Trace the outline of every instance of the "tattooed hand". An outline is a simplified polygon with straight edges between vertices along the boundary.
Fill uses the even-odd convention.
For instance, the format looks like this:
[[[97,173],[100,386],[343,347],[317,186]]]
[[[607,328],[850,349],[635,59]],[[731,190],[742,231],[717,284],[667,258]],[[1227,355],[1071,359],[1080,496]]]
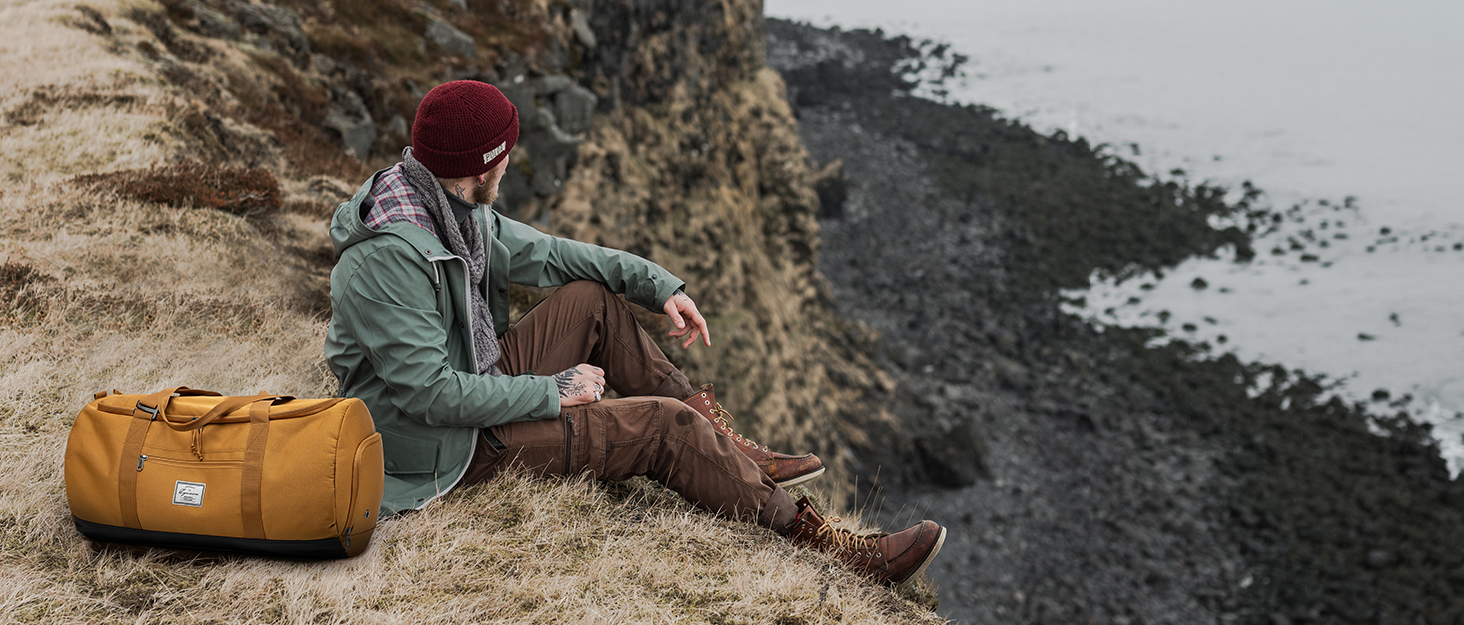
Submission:
[[[582,364],[553,376],[558,388],[561,408],[591,403],[600,400],[606,383],[603,369],[587,364]]]

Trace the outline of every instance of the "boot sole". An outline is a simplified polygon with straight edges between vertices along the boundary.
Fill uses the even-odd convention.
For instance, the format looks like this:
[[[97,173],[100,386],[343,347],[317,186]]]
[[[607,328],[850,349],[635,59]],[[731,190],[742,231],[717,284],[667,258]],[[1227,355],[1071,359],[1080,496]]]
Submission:
[[[928,566],[934,559],[941,549],[946,538],[947,529],[942,526],[938,540],[933,548],[920,565],[916,568],[912,574],[896,584],[900,588],[908,585],[921,576]]]
[[[801,476],[796,477],[780,482],[775,482],[776,485],[786,490],[791,487],[797,485],[810,481],[824,474],[826,468],[821,466],[818,470]]]

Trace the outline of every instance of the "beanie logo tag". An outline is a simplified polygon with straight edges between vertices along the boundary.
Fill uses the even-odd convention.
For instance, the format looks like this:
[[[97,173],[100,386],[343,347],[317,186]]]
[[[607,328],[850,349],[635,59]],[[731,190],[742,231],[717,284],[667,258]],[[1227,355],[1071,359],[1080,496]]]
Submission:
[[[506,141],[483,155],[483,163],[486,164],[503,153],[506,147]]]

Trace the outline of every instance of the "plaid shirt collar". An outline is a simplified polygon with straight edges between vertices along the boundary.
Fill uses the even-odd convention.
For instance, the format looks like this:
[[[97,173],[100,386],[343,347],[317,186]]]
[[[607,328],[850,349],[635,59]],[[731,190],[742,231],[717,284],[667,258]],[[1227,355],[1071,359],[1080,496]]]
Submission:
[[[433,221],[402,172],[402,164],[398,163],[381,175],[371,189],[373,204],[364,221],[364,225],[373,230],[379,230],[392,223],[405,222],[419,226],[436,236]]]

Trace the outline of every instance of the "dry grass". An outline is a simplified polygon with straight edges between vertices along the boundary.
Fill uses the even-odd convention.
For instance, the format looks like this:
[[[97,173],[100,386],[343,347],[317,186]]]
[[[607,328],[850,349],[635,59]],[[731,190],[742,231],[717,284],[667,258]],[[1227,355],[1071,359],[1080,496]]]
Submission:
[[[119,299],[96,287],[63,284],[12,264],[7,269],[25,289],[39,290],[47,315],[0,326],[0,407],[0,570],[4,572],[0,622],[269,622],[312,623],[523,622],[939,622],[917,602],[929,596],[922,588],[898,594],[851,575],[823,554],[796,550],[768,531],[698,511],[676,495],[652,483],[601,484],[579,480],[542,480],[511,476],[452,495],[426,511],[385,522],[366,554],[344,562],[313,563],[89,546],[71,527],[64,498],[61,461],[67,427],[92,391],[102,389],[150,390],[178,382],[238,394],[265,389],[302,396],[328,395],[334,383],[319,358],[324,321],[288,309],[178,292]]]
[[[321,91],[286,62],[191,35],[170,25],[163,7],[145,2],[31,0],[0,3],[0,152],[5,153],[0,194],[0,623],[187,623],[686,622],[742,623],[939,622],[928,609],[929,588],[893,592],[852,576],[824,555],[794,549],[766,530],[699,512],[678,496],[646,481],[614,485],[510,476],[445,498],[421,513],[385,521],[365,555],[339,562],[301,562],[90,545],[72,527],[63,490],[62,460],[68,426],[94,391],[115,388],[138,393],[180,383],[239,395],[264,390],[307,397],[333,394],[335,384],[321,358],[331,253],[325,227],[333,205],[352,193],[364,168],[324,140],[309,118],[320,115]],[[514,0],[502,10],[535,11],[533,2]],[[274,213],[246,216],[261,199]],[[537,38],[531,31],[510,31],[502,37]]]
[[[190,161],[162,168],[152,167],[78,176],[75,180],[76,184],[97,186],[115,191],[119,196],[144,202],[200,208],[213,208],[240,215],[257,216],[278,210],[281,206],[279,183],[273,173],[265,169],[221,166],[216,164]]]
[[[0,175],[7,185],[28,181],[52,182],[75,173],[141,166],[162,160],[169,151],[165,141],[145,140],[149,125],[157,122],[171,98],[136,59],[113,53],[118,43],[136,35],[130,23],[115,19],[116,5],[94,2],[92,11],[113,22],[112,34],[96,34],[75,25],[89,20],[69,2],[6,2],[0,9],[0,55],[6,71],[0,73],[0,106],[5,122],[0,128],[0,153],[7,155],[0,167]]]
[[[824,555],[806,551],[791,552],[780,539],[693,510],[673,494],[644,481],[606,487],[581,480],[545,480],[508,476],[452,496],[421,513],[384,522],[365,554],[337,562],[301,562],[85,545],[66,525],[54,478],[40,484],[42,493],[25,502],[44,511],[26,518],[3,508],[3,541],[31,547],[23,557],[7,557],[5,570],[16,579],[0,597],[7,622],[265,622],[295,623],[578,622],[631,623],[715,622],[720,623],[827,623],[940,622],[904,598],[846,573]],[[46,479],[44,469],[24,476],[8,461],[0,467],[7,484],[17,478]]]
[[[7,578],[0,601],[3,622],[259,622],[322,623],[512,622],[778,622],[789,623],[935,621],[909,599],[850,575],[822,554],[794,550],[767,531],[700,512],[670,492],[647,482],[605,485],[579,480],[542,481],[513,475],[457,494],[424,512],[385,522],[366,554],[343,562],[312,563],[115,548],[94,550],[70,527],[61,481],[61,459],[67,425],[93,389],[152,389],[179,381],[238,394],[266,389],[309,397],[325,394],[333,383],[318,360],[323,324],[281,311],[175,299],[152,302],[156,315],[144,322],[72,290],[52,292],[51,313],[39,322],[0,328],[0,388],[12,389],[0,401],[0,562]]]

